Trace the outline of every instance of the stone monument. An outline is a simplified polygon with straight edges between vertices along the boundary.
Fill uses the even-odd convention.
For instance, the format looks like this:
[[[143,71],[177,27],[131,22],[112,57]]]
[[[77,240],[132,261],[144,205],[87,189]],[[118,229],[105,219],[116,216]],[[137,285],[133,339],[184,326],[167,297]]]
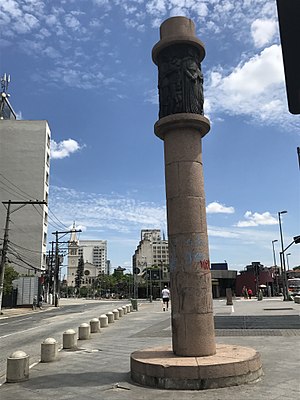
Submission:
[[[203,77],[200,64],[205,56],[204,44],[195,36],[195,25],[190,19],[183,17],[172,17],[162,24],[160,30],[160,40],[154,47],[152,53],[153,62],[158,66],[159,110],[159,119],[154,126],[155,134],[164,141],[165,172],[170,270],[170,280],[172,307],[172,347],[162,347],[134,352],[131,356],[131,375],[133,380],[143,384],[162,388],[183,389],[201,389],[227,386],[252,381],[261,375],[261,364],[259,354],[253,349],[225,345],[217,346],[215,342],[211,277],[208,244],[202,158],[202,138],[210,131],[210,122],[203,114]]]

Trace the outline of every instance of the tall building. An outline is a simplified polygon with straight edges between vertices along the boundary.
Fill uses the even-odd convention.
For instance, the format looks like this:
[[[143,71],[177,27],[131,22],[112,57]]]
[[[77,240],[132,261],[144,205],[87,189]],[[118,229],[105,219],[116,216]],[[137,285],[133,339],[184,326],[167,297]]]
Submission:
[[[146,269],[153,267],[157,267],[162,268],[162,279],[168,280],[169,276],[168,272],[169,260],[168,241],[161,237],[161,233],[159,229],[146,229],[141,231],[141,239],[133,256],[133,267],[136,268],[139,276],[143,275]]]
[[[100,274],[107,274],[107,240],[78,240],[76,233],[74,224],[68,246],[68,269],[67,278],[68,286],[75,286],[75,281],[78,265],[78,261],[82,255],[84,262],[84,274],[83,283],[88,284]]]
[[[2,247],[5,223],[7,214],[6,206],[1,203],[10,201],[15,202],[44,201],[48,202],[49,184],[50,152],[50,143],[51,133],[47,121],[37,121],[15,120],[11,114],[2,112],[0,122],[0,250]],[[20,274],[31,274],[45,268],[46,262],[46,254],[48,209],[46,205],[12,204],[10,208],[9,241],[7,259]],[[2,111],[9,105],[6,101]]]

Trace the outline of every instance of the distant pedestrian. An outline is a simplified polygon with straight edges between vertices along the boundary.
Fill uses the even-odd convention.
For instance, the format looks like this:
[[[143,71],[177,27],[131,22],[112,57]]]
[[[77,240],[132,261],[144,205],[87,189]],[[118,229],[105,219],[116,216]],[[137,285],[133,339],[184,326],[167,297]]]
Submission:
[[[244,298],[244,299],[248,299],[248,291],[246,286],[244,286],[242,290],[242,294]]]
[[[251,289],[250,287],[248,290],[248,296],[250,300],[253,294],[252,290]]]
[[[42,309],[43,297],[41,294],[39,297],[39,301],[38,305],[40,309]]]
[[[37,306],[37,296],[34,296],[33,301],[32,309],[35,310],[36,310]]]
[[[165,285],[164,289],[162,291],[163,307],[163,311],[164,311],[168,310],[170,297],[170,292],[166,285]]]

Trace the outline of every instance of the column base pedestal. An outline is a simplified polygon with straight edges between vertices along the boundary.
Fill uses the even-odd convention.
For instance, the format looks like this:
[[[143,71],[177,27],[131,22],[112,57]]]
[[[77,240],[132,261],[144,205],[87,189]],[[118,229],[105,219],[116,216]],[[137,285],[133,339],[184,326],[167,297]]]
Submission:
[[[131,377],[133,381],[142,385],[163,389],[180,390],[200,390],[220,388],[239,385],[255,381],[263,374],[260,355],[257,351],[251,348],[224,344],[217,344],[216,349],[217,351],[215,355],[202,357],[181,357],[174,355],[170,346],[165,346],[145,349],[133,352],[131,355]]]

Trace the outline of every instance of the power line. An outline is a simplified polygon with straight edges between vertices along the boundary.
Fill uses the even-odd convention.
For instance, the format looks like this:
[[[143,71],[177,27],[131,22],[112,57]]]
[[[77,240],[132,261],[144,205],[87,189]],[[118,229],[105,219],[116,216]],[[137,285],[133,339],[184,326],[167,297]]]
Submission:
[[[22,247],[23,246],[18,245],[11,241],[8,242],[12,244],[15,246],[23,250],[25,250],[31,252],[40,254],[44,254],[44,252],[42,252],[26,248]]]
[[[7,189],[6,189],[2,186],[0,186],[0,188],[14,197],[16,196],[16,194],[16,193],[13,192]],[[17,196],[21,197],[20,196],[19,194],[18,193]],[[1,180],[0,182],[2,183]]]
[[[56,220],[60,223],[63,228],[64,229],[68,229],[68,227],[62,222],[58,219],[52,210],[48,207],[49,214],[51,213]]]
[[[25,262],[25,259],[27,262],[36,263],[37,260],[28,256],[28,255],[18,252],[14,247],[10,245],[10,243],[9,242],[8,247],[11,251],[15,253],[14,255],[20,259],[20,261],[22,257],[22,261]]]
[[[1,176],[13,186],[22,193],[26,195],[26,198],[33,198],[35,197],[27,193],[16,185],[2,174],[0,172],[0,176]]]

